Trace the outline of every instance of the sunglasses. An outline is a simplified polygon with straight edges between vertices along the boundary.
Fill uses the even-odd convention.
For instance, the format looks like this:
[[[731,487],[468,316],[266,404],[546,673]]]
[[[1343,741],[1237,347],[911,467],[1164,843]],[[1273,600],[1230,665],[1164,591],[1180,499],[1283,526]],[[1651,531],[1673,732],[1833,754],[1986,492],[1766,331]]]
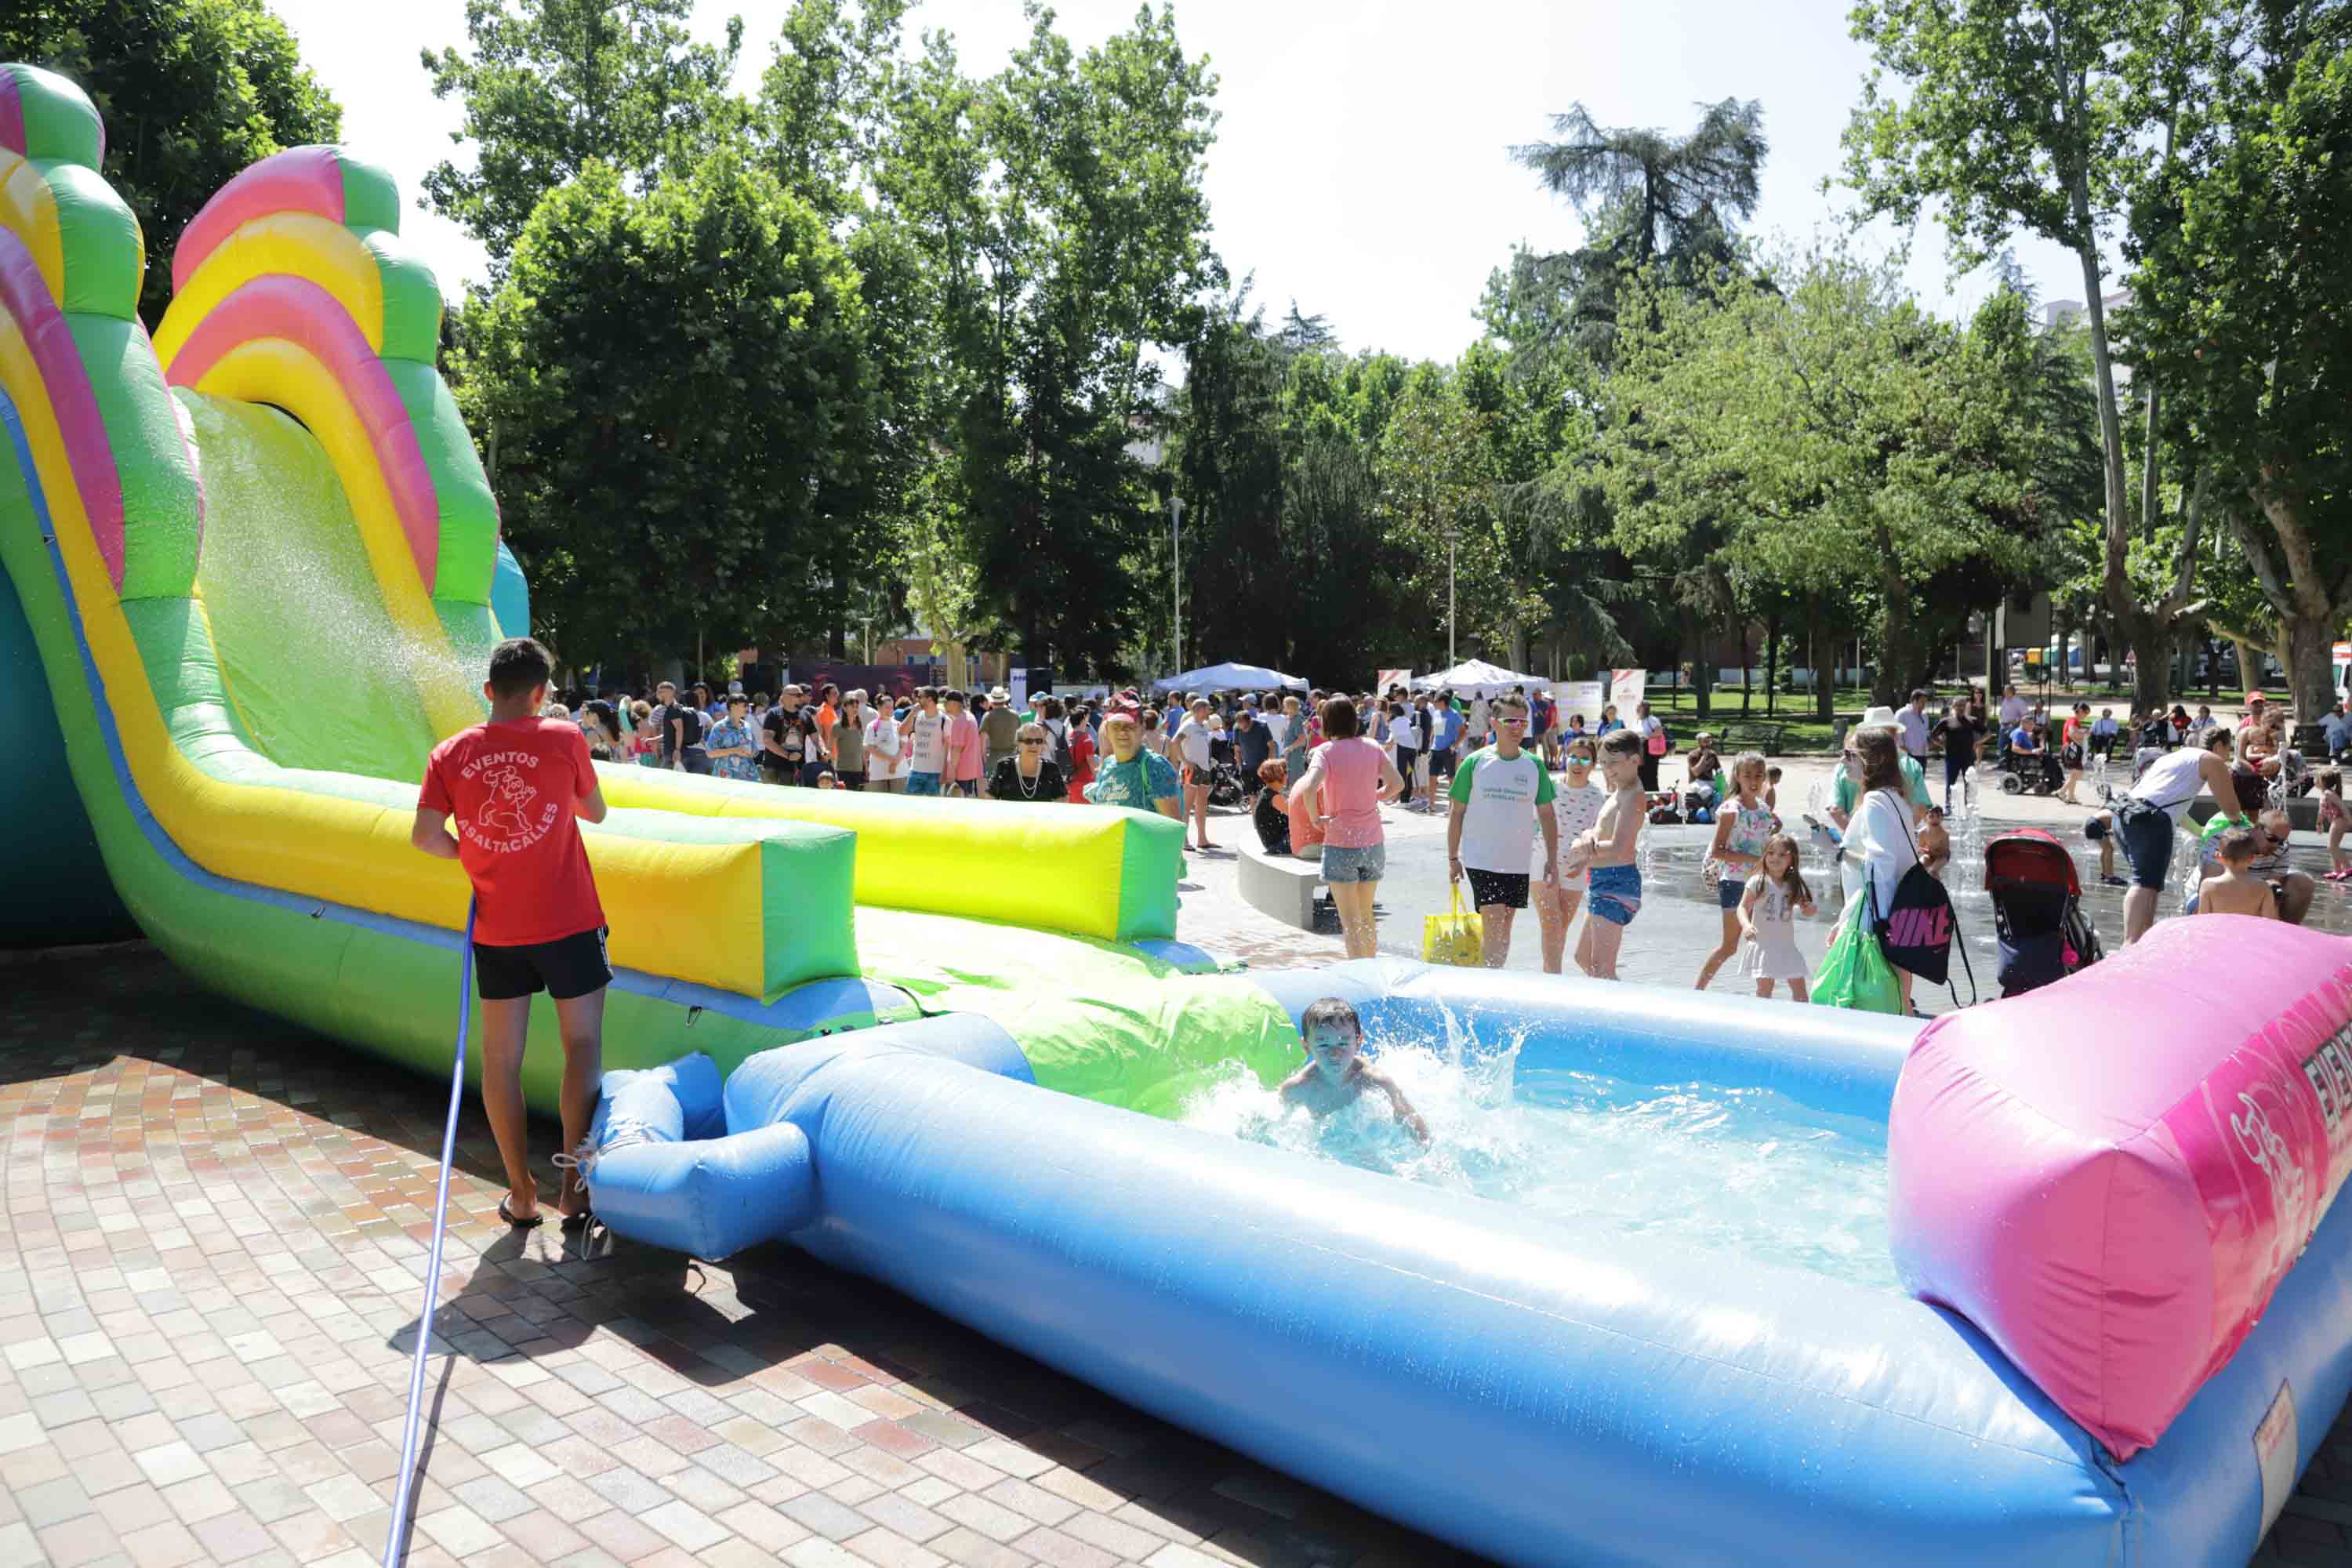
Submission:
[[[1022,738],[1018,743],[1023,746],[1042,746],[1045,743],[1043,738]]]

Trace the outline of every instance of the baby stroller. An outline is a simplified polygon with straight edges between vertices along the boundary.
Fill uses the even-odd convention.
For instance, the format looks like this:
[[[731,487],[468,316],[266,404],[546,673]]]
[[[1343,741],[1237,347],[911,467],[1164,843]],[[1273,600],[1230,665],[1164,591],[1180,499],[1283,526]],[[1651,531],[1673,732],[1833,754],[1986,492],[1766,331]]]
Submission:
[[[2054,983],[2105,956],[2095,931],[2082,911],[2079,879],[2071,856],[2056,838],[2043,830],[2028,828],[2003,833],[1988,841],[1985,847],[1986,887],[1993,907],[2000,954],[1999,977],[2005,998]]]

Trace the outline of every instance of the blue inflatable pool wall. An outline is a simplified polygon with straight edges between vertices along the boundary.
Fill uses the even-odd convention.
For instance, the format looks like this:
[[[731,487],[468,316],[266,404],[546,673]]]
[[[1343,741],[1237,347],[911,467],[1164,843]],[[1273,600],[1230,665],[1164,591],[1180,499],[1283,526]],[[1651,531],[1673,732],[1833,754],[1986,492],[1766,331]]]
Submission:
[[[1511,1208],[1040,1090],[1010,1038],[983,1019],[950,1016],[866,1030],[752,1057],[722,1086],[705,1058],[609,1083],[593,1200],[616,1233],[712,1258],[776,1236],[879,1281],[1126,1401],[1462,1547],[1517,1564],[1905,1563],[1906,1566],[2242,1563],[2284,1497],[2257,1463],[2252,1434],[2286,1389],[2299,1475],[2352,1387],[2352,1214],[2330,1216],[2251,1338],[2155,1447],[2120,1467],[1963,1321],[1923,1303],[1827,1278]],[[1594,1071],[1635,1083],[1767,1087],[1815,1110],[1884,1121],[1916,1024],[1825,1010],[1377,960],[1255,978],[1294,1014],[1320,994],[1353,1000],[1376,1042],[1386,1030],[1448,1031],[1469,1050],[1515,1049],[1517,1078]]]

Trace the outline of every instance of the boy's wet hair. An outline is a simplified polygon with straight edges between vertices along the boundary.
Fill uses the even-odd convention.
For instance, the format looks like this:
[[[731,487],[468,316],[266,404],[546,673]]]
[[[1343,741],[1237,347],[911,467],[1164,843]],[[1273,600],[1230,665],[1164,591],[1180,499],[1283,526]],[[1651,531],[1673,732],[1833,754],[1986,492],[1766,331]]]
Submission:
[[[1350,1032],[1361,1035],[1360,1017],[1351,1004],[1339,997],[1324,997],[1309,1005],[1302,1014],[1300,1026],[1302,1039],[1310,1035],[1315,1028],[1325,1026],[1343,1027]]]
[[[524,696],[549,681],[554,663],[550,650],[533,637],[524,637],[506,639],[495,647],[489,658],[488,679],[495,695],[503,700]]]
[[[2259,844],[2255,832],[2246,828],[2235,828],[2222,837],[2218,847],[2218,856],[2223,862],[2235,865],[2251,861],[2259,851]]]
[[[1602,752],[1617,757],[1638,757],[1642,754],[1643,737],[1636,731],[1629,729],[1615,731],[1601,741]]]

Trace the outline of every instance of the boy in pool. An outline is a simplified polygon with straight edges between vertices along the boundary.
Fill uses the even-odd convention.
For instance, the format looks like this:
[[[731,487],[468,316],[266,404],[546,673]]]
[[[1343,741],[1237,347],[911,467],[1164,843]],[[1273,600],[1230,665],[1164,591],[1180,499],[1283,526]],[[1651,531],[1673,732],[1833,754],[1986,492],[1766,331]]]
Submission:
[[[1319,1117],[1346,1108],[1368,1089],[1385,1093],[1396,1120],[1424,1144],[1431,1141],[1427,1126],[1391,1078],[1361,1058],[1361,1026],[1354,1008],[1342,999],[1327,997],[1309,1005],[1301,1017],[1301,1036],[1309,1061],[1279,1087],[1278,1095],[1286,1106],[1299,1105]]]

